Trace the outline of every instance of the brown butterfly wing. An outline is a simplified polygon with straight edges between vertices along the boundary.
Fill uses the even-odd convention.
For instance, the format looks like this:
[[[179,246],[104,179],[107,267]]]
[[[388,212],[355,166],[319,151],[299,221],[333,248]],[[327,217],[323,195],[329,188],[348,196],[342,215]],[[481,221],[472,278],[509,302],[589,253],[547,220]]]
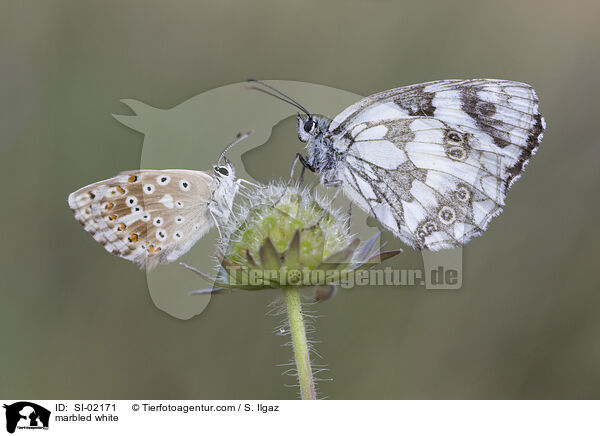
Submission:
[[[186,170],[137,170],[122,173],[113,178],[94,183],[76,191],[69,196],[68,202],[76,218],[83,226],[86,231],[110,253],[137,263],[149,269],[160,263],[173,262],[191,248],[213,225],[213,221],[208,210],[208,206],[214,187],[214,179],[205,172]]]

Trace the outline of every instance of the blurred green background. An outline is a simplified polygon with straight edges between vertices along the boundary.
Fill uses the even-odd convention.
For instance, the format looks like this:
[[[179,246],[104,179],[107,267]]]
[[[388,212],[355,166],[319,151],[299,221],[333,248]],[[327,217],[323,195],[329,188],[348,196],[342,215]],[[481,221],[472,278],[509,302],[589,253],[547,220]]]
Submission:
[[[0,341],[0,397],[26,399],[176,399],[296,399],[293,378],[281,374],[291,352],[273,332],[282,320],[266,315],[273,293],[213,297],[203,314],[185,322],[156,309],[149,296],[145,274],[127,262],[109,255],[82,231],[65,202],[67,195],[78,187],[139,166],[143,136],[117,122],[110,114],[127,112],[118,100],[131,97],[160,108],[170,108],[199,93],[252,77],[313,82],[365,95],[388,88],[445,78],[494,77],[527,82],[535,86],[549,127],[539,151],[510,193],[504,213],[493,221],[486,233],[465,247],[463,289],[450,292],[426,291],[423,287],[355,289],[341,292],[334,299],[317,306],[316,346],[334,381],[320,383],[322,395],[334,399],[407,399],[600,398],[600,274],[598,269],[600,154],[597,126],[600,65],[599,2],[516,1],[379,1],[225,2],[214,6],[197,2],[115,1],[0,1],[0,159],[2,166]],[[418,265],[421,256],[410,250],[387,264],[397,267]],[[287,127],[289,161],[301,147]]]

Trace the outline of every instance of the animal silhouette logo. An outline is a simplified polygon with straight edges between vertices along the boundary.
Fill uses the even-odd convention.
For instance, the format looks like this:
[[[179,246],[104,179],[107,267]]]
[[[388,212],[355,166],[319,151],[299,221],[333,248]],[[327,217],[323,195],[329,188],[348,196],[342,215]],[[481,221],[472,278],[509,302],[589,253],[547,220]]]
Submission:
[[[17,428],[22,429],[48,429],[51,412],[45,408],[34,403],[25,401],[21,401],[8,405],[2,405],[6,410],[6,428],[9,433],[14,433]]]

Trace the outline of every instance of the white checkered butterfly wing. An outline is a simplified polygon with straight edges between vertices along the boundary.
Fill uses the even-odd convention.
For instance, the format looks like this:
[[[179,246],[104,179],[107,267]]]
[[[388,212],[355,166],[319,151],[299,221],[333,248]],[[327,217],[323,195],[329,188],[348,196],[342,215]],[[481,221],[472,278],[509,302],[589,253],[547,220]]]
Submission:
[[[368,97],[347,108],[331,122],[327,133],[336,152],[345,155],[345,165],[337,165],[335,177],[341,181],[345,193],[406,243],[414,247],[436,250],[461,246],[484,231],[491,219],[502,211],[507,190],[520,175],[531,156],[537,151],[546,124],[538,111],[538,99],[532,87],[522,83],[500,80],[479,79],[475,80],[444,80],[389,90]]]
[[[216,187],[217,180],[205,172],[186,170],[136,170],[122,173],[115,177],[86,186],[69,195],[68,202],[76,218],[88,233],[110,253],[137,263],[149,269],[160,263],[172,262],[189,250],[211,227],[215,223],[209,211],[209,203]]]

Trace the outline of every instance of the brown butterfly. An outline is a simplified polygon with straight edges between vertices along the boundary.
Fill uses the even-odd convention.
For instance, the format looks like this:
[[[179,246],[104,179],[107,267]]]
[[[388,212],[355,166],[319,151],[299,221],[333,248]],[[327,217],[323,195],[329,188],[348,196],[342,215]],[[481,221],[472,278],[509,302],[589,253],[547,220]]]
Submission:
[[[249,132],[237,137],[221,154],[211,173],[202,171],[176,169],[158,170],[137,170],[124,172],[115,177],[88,185],[70,194],[68,198],[68,203],[80,223],[108,252],[150,269],[160,263],[169,263],[176,260],[185,253],[214,225],[219,226],[227,221],[232,210],[233,201],[243,179],[236,179],[234,166],[224,156],[225,152],[248,136]]]

